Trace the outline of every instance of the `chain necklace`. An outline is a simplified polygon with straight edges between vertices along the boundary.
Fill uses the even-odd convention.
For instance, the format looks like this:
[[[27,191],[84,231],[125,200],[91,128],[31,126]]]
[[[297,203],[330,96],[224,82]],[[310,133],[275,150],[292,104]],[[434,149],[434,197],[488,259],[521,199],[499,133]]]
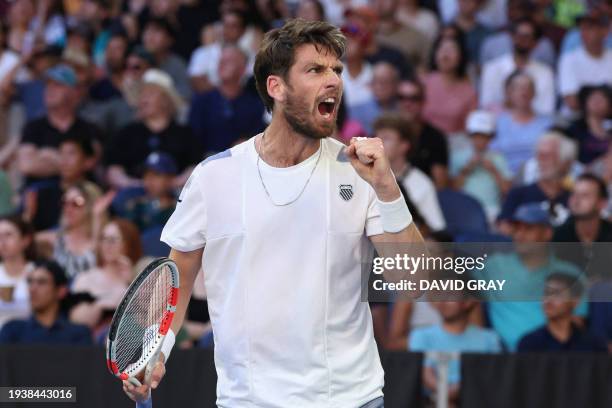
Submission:
[[[320,144],[319,153],[316,162],[306,182],[301,190],[297,196],[293,199],[288,202],[284,203],[276,203],[273,199],[263,179],[260,168],[260,159],[262,160],[258,150],[256,148],[257,158],[257,167],[259,178],[264,190],[270,201],[274,206],[281,207],[290,205],[297,201],[301,196],[305,190],[311,179],[314,172],[318,166],[319,161],[322,153],[322,147]],[[260,149],[263,155],[265,132],[264,130],[260,143]]]

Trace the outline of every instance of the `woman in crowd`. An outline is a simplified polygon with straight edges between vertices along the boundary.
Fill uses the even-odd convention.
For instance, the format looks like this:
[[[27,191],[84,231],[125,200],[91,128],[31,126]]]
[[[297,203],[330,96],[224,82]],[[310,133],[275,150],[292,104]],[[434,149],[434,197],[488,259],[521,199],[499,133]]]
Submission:
[[[34,269],[35,252],[32,226],[17,216],[7,216],[0,219],[0,327],[8,320],[28,317],[30,310],[28,289],[26,279],[28,273]]]
[[[74,280],[71,290],[74,294],[88,294],[93,298],[93,302],[81,302],[72,309],[70,315],[71,321],[86,325],[94,331],[110,317],[120,302],[124,293],[132,280],[134,266],[142,256],[142,250],[139,233],[137,227],[129,221],[117,218],[112,220],[105,225],[98,241],[97,250],[98,261],[96,266],[85,272],[78,275]]]
[[[440,37],[435,43],[433,48],[431,66],[431,72],[422,77],[426,92],[425,105],[423,115],[430,123],[448,134],[457,133],[463,131],[468,113],[477,107],[478,99],[476,91],[467,74],[468,57],[461,37]]]
[[[574,121],[567,130],[567,134],[578,142],[578,160],[584,164],[589,164],[606,153],[610,145],[610,139],[612,136],[612,88],[606,84],[601,86],[585,87],[579,92],[579,99],[581,110],[581,117]]]
[[[528,159],[534,156],[536,143],[541,135],[553,125],[552,117],[537,115],[532,108],[532,102],[535,95],[535,85],[531,76],[525,72],[519,70],[511,74],[507,79],[505,84],[506,98],[506,109],[500,113],[497,119],[496,135],[491,145],[491,150],[500,152],[505,158],[512,173],[515,174]]]

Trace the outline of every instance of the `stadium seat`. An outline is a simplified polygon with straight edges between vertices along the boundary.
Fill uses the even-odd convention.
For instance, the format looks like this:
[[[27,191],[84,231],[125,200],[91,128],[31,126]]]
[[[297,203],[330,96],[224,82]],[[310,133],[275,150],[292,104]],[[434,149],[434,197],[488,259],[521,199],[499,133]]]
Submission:
[[[487,219],[484,210],[478,201],[472,197],[464,193],[449,189],[445,189],[438,192],[438,197],[439,203],[447,224],[447,231],[454,236],[464,233],[488,233],[489,229]]]

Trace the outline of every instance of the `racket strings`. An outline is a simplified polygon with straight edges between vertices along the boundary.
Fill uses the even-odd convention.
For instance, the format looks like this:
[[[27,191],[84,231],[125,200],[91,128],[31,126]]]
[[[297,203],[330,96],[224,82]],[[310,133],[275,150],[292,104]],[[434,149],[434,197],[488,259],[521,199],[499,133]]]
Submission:
[[[164,315],[171,293],[171,271],[167,265],[162,265],[159,270],[149,274],[141,284],[138,291],[125,310],[123,320],[117,332],[116,358],[118,367],[121,373],[132,364],[136,363],[145,354],[151,353],[154,348],[160,324]]]

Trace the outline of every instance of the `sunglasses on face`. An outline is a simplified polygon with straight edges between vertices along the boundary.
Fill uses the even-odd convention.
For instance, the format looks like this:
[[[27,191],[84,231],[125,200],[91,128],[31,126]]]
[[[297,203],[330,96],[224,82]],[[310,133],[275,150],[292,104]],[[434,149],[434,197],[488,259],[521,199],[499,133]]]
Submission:
[[[26,281],[29,286],[36,285],[42,286],[47,285],[51,283],[51,281],[50,279],[42,278],[36,278],[28,277],[26,280]]]
[[[422,95],[418,94],[400,94],[402,93],[398,94],[398,98],[400,101],[417,102],[421,102],[423,99]]]
[[[73,207],[80,208],[84,206],[86,202],[84,197],[78,196],[77,197],[65,198],[62,201],[62,205],[65,206],[69,206]]]

